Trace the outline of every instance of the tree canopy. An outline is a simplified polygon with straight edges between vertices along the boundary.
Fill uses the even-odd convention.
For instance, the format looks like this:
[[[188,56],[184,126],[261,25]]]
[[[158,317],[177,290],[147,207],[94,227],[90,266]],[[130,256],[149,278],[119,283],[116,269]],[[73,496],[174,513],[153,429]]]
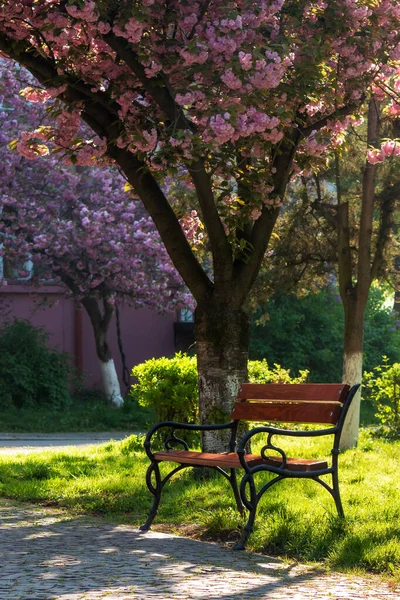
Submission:
[[[203,422],[228,414],[239,384],[247,378],[248,324],[245,304],[261,265],[290,179],[320,165],[327,149],[341,144],[344,130],[356,118],[369,94],[389,93],[391,114],[400,114],[397,100],[400,51],[400,9],[397,0],[171,0],[115,1],[68,0],[0,1],[0,51],[28,68],[41,86],[26,91],[26,98],[34,102],[56,97],[57,124],[24,136],[21,152],[45,154],[51,142],[77,163],[108,159],[120,167],[152,218],[171,258],[197,302],[195,317],[200,399],[200,417]],[[182,179],[194,192],[194,210],[201,221],[211,256],[211,265],[203,268],[182,228],[182,217],[162,184],[166,176]],[[95,131],[95,136],[84,140],[79,134],[80,117]],[[208,436],[204,447],[214,447],[215,435]]]

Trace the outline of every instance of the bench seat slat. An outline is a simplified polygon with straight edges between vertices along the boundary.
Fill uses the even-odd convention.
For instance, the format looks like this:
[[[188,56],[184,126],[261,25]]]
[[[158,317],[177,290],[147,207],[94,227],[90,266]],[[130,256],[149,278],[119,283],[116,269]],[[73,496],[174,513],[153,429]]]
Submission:
[[[167,451],[154,452],[154,459],[158,461],[167,461],[198,466],[207,466],[212,467],[219,466],[223,468],[234,468],[241,469],[241,464],[238,455],[235,453],[216,454],[181,450],[171,450]],[[328,463],[324,461],[312,459],[307,459],[287,458],[287,466],[290,470],[307,472],[321,470],[328,468]],[[282,460],[279,456],[268,457],[264,460],[260,455],[246,454],[246,463],[251,467],[263,464],[279,468],[282,464]]]
[[[234,420],[257,421],[263,422],[268,421],[304,423],[336,424],[340,415],[342,404],[332,402],[320,403],[307,402],[303,401],[298,403],[294,402],[275,402],[262,401],[260,402],[236,402],[233,407],[231,418]]]
[[[267,400],[273,399],[286,400],[305,400],[313,402],[319,402],[334,401],[343,403],[350,388],[348,384],[261,384],[243,383],[240,388],[238,396],[238,400],[245,400],[257,398]]]

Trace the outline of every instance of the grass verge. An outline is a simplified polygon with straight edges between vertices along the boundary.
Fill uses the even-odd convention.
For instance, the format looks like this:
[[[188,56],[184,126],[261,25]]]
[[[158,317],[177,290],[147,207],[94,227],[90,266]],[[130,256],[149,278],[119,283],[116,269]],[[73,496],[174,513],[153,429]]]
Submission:
[[[400,442],[390,442],[373,438],[368,430],[362,430],[358,448],[344,453],[340,459],[340,477],[343,502],[346,514],[345,523],[337,518],[331,497],[322,487],[311,481],[288,480],[277,484],[263,498],[260,504],[255,531],[250,539],[249,548],[275,555],[283,555],[303,561],[322,561],[327,568],[386,574],[400,581],[400,484],[398,473]],[[144,522],[152,500],[144,482],[148,460],[142,450],[142,437],[132,436],[125,440],[83,450],[74,449],[62,452],[44,451],[28,455],[0,456],[0,496],[68,508],[74,511],[105,515],[114,521],[135,524]],[[156,522],[158,527],[212,540],[235,541],[243,523],[236,510],[231,492],[226,481],[218,475],[205,480],[195,479],[189,469],[177,474],[165,490]],[[325,441],[309,446],[306,441],[294,440],[288,455],[323,456],[329,448]]]
[[[0,431],[10,433],[48,433],[71,432],[86,432],[127,430],[144,431],[148,428],[148,424],[154,422],[154,413],[149,409],[139,406],[137,402],[128,397],[123,408],[118,408],[111,406],[101,396],[93,395],[83,399],[75,400],[63,410],[40,406],[32,408],[21,408],[11,407],[6,410],[0,411]]]

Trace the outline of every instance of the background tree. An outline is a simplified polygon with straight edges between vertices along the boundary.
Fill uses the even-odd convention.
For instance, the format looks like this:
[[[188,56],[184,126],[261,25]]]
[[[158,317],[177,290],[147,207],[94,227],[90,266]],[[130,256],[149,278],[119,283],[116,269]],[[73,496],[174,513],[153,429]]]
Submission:
[[[290,370],[292,374],[305,369],[309,370],[309,380],[313,382],[336,382],[342,379],[343,365],[344,312],[337,284],[333,284],[322,288],[317,292],[304,295],[277,291],[269,300],[258,307],[252,320],[252,328],[250,346],[250,359],[266,359],[270,365],[277,363],[283,365]],[[400,342],[399,329],[396,325],[396,317],[387,302],[387,287],[373,285],[370,291],[365,315],[363,357],[363,371],[371,371],[382,362],[382,358],[385,354],[391,363],[400,361]]]
[[[397,0],[385,0],[375,3],[349,1],[289,0],[199,2],[148,0],[139,5],[126,1],[62,1],[12,2],[0,1],[0,50],[26,67],[48,91],[68,105],[55,131],[47,130],[47,136],[77,156],[87,151],[87,143],[76,140],[78,116],[85,120],[101,139],[96,152],[110,156],[120,167],[149,212],[174,263],[197,302],[195,317],[200,400],[200,418],[203,423],[226,417],[240,382],[246,379],[249,331],[246,301],[258,273],[293,170],[300,171],[312,163],[317,151],[330,146],[349,122],[345,117],[357,110],[370,83],[378,76],[388,78],[397,75],[393,63],[399,56],[399,17]],[[180,226],[179,217],[160,185],[165,174],[178,176],[178,168],[196,192],[196,209],[204,226],[212,256],[212,274],[202,268]],[[203,438],[206,450],[221,449],[223,441],[212,435]],[[26,148],[33,151],[38,134],[32,133],[31,141],[24,140]]]
[[[173,311],[180,307],[191,305],[191,296],[184,291],[182,281],[173,266],[149,217],[138,203],[133,201],[124,190],[124,180],[115,169],[64,165],[55,154],[47,156],[41,161],[31,161],[10,150],[7,143],[14,139],[21,127],[47,120],[42,105],[26,103],[19,95],[21,80],[26,82],[27,72],[13,72],[12,63],[3,61],[0,91],[0,103],[5,109],[1,115],[2,137],[0,160],[3,166],[0,184],[0,237],[2,241],[3,271],[3,283],[10,277],[17,276],[39,284],[49,280],[62,282],[85,309],[93,326],[97,355],[100,362],[105,394],[117,407],[123,403],[119,383],[107,337],[108,329],[117,304],[125,302],[136,308],[146,307],[158,311]]]
[[[272,261],[274,268],[269,275],[269,284],[279,275],[281,287],[296,287],[300,292],[327,280],[329,273],[337,275],[344,314],[343,381],[353,383],[362,379],[363,349],[366,307],[372,281],[391,279],[393,274],[393,257],[397,244],[394,234],[396,229],[395,213],[399,203],[400,179],[399,147],[397,141],[397,121],[395,117],[400,105],[384,102],[384,95],[380,91],[381,101],[374,97],[366,107],[365,123],[352,128],[345,144],[335,151],[329,162],[330,169],[323,165],[311,176],[303,176],[301,182],[292,188],[289,205],[280,223]],[[357,435],[359,419],[359,399],[354,402],[342,438],[343,447],[351,445]]]

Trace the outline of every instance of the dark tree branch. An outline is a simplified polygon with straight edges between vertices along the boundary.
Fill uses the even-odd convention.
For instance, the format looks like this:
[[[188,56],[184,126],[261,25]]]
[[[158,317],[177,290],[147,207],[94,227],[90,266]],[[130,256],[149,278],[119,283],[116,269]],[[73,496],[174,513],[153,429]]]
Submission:
[[[187,167],[196,189],[203,221],[209,238],[214,264],[214,275],[216,283],[225,281],[230,274],[225,267],[232,262],[231,249],[215,204],[215,200],[209,175],[207,173],[202,159],[198,159],[195,163],[189,163]],[[147,77],[145,71],[136,54],[124,39],[109,33],[103,38],[111,48],[116,51],[121,58],[139,80],[146,91],[152,98],[168,119],[173,130],[186,130],[196,132],[196,127],[186,116],[183,110],[175,101],[173,92],[165,74],[160,74],[152,78]]]
[[[68,87],[61,97],[65,102],[72,106],[79,102],[84,102],[82,117],[97,134],[108,141],[108,153],[120,166],[142,201],[153,220],[160,234],[162,240],[173,262],[196,299],[201,298],[212,290],[212,284],[196,259],[174,213],[160,187],[143,162],[130,152],[118,148],[114,145],[123,124],[115,118],[115,104],[103,94],[99,102],[99,92],[91,92],[90,87],[82,82],[77,85],[76,79],[67,75]],[[54,79],[60,77],[49,59],[46,59],[25,42],[15,43],[0,34],[0,49],[26,67],[39,81],[45,87],[54,86]]]

